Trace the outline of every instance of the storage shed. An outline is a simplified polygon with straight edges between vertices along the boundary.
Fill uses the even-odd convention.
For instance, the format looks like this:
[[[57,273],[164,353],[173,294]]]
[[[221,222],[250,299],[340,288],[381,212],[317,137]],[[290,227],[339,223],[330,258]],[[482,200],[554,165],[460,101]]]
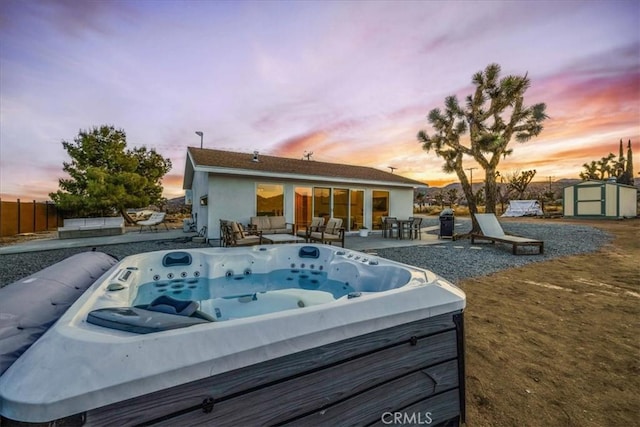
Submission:
[[[563,209],[565,217],[582,217],[623,218],[635,217],[637,214],[637,188],[633,186],[618,184],[614,180],[606,181],[596,181],[592,180],[583,182],[563,188]]]

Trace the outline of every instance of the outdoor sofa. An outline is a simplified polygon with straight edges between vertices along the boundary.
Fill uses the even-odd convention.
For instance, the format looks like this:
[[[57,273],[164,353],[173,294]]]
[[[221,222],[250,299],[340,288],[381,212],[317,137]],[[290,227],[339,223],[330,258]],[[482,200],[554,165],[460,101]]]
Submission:
[[[79,218],[64,219],[63,226],[58,228],[58,238],[63,239],[120,235],[125,233],[125,225],[123,217],[118,217]]]
[[[249,229],[253,232],[262,232],[262,234],[279,234],[283,233],[290,234],[294,234],[294,224],[287,223],[284,216],[253,216],[250,220]]]

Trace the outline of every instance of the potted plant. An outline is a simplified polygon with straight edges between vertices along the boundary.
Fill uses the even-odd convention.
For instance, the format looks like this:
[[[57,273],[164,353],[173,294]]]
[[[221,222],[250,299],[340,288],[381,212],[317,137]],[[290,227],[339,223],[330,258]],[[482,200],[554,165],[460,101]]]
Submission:
[[[363,226],[364,227],[360,227],[359,232],[360,236],[363,237],[367,237],[369,232],[369,230],[368,228]]]

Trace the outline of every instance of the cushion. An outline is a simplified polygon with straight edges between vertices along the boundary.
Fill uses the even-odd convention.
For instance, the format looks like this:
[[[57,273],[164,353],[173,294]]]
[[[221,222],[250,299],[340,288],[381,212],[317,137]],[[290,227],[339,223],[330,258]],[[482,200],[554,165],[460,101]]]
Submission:
[[[251,224],[255,225],[258,231],[271,229],[269,217],[265,216],[258,216],[256,217],[251,217]]]
[[[338,229],[341,227],[342,223],[342,219],[334,218],[330,218],[326,225],[325,232],[333,234],[337,234],[338,233]]]
[[[231,222],[231,227],[234,234],[234,237],[236,240],[245,238],[244,233],[240,225],[236,222]]]
[[[273,229],[287,229],[286,224],[285,217],[283,216],[275,216],[273,217],[269,217],[270,224],[270,228]]]
[[[317,229],[323,225],[324,225],[324,218],[320,217],[313,217],[311,222],[310,227],[313,231],[317,231]]]

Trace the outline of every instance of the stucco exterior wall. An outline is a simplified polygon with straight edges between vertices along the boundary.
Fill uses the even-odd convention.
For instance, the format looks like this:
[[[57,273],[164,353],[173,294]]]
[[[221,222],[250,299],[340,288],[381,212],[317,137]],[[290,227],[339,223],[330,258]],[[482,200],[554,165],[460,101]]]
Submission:
[[[399,219],[406,219],[413,216],[413,189],[392,189],[390,192],[390,211],[389,216],[395,217]]]
[[[192,194],[192,213],[195,214],[197,230],[200,230],[203,226],[207,226],[208,220],[208,206],[202,206],[200,203],[201,198],[208,195],[208,174],[204,172],[195,172],[193,177]]]
[[[256,183],[267,183],[283,185],[284,193],[284,213],[286,222],[294,223],[295,201],[295,187],[322,187],[364,190],[364,222],[371,229],[372,214],[371,209],[373,190],[389,191],[390,215],[400,218],[407,218],[413,215],[413,188],[387,188],[379,186],[362,185],[346,182],[342,183],[310,182],[287,180],[267,179],[251,177],[225,176],[212,174],[205,185],[207,189],[208,199],[208,210],[199,210],[199,215],[206,215],[208,226],[207,235],[208,239],[220,239],[219,219],[238,221],[246,226],[249,222],[251,217],[255,215],[256,209]],[[194,175],[194,190],[201,186]],[[199,198],[194,191],[194,208],[197,205]],[[205,174],[201,172],[195,175]]]
[[[208,182],[209,194],[209,210],[208,221],[209,225],[208,234],[208,239],[216,239],[220,238],[220,230],[219,223],[220,219],[237,221],[245,225],[248,224],[251,216],[255,215],[255,207],[256,203],[255,190],[255,180],[248,178],[236,177],[228,177],[211,175]]]

